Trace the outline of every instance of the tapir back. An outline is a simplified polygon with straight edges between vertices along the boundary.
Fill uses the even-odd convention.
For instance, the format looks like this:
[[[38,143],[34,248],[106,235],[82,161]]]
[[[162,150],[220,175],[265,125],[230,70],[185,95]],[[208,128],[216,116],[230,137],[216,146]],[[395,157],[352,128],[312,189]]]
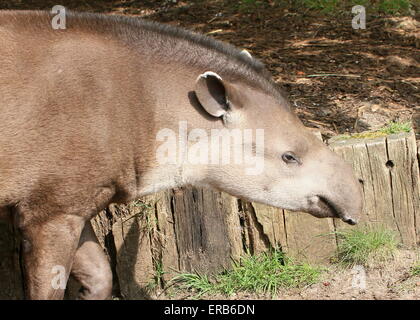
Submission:
[[[0,12],[0,97],[0,205],[12,204],[38,188],[56,189],[62,180],[70,179],[84,187],[87,182],[96,185],[117,184],[125,179],[124,185],[130,184],[131,178],[123,174],[143,160],[138,158],[137,148],[142,149],[144,158],[147,158],[147,142],[154,139],[150,137],[153,114],[147,95],[142,89],[143,79],[147,69],[131,50],[124,48],[116,41],[77,31],[52,31],[48,15],[29,15]]]

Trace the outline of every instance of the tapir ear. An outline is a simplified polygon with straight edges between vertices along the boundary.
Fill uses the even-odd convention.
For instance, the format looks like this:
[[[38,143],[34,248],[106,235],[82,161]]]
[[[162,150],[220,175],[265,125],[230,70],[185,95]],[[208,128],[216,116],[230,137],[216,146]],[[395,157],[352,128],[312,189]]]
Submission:
[[[226,87],[221,77],[215,73],[209,71],[202,74],[197,78],[195,90],[196,95],[200,103],[207,112],[211,115],[215,117],[220,117],[227,113],[229,106]]]
[[[253,59],[253,58],[249,51],[245,49],[243,49],[240,53],[241,55],[251,60]]]

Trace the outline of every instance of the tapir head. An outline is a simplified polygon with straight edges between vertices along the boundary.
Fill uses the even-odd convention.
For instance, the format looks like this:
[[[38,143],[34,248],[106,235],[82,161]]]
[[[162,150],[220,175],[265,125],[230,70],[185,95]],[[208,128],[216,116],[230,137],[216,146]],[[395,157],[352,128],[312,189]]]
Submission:
[[[243,132],[242,137],[235,139],[232,134],[229,148],[230,156],[228,161],[221,160],[224,165],[210,163],[207,167],[204,183],[242,198],[293,211],[305,211],[319,218],[328,217],[339,218],[350,224],[356,224],[362,208],[362,197],[360,183],[353,174],[351,166],[334,153],[307,129],[293,112],[285,99],[277,89],[264,90],[239,82],[227,81],[214,72],[206,72],[197,78],[195,93],[201,105],[207,113],[214,117],[220,117],[227,134]],[[243,161],[238,161],[233,157],[242,151]],[[210,147],[210,153],[215,152]]]

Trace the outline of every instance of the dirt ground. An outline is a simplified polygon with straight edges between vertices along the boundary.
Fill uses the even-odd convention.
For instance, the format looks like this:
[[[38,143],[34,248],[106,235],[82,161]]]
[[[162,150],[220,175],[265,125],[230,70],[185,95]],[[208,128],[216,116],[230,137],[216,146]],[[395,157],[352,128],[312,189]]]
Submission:
[[[309,127],[317,128],[327,137],[348,132],[356,132],[377,128],[392,120],[406,121],[410,119],[420,100],[420,23],[418,17],[384,17],[367,15],[367,29],[354,31],[351,26],[352,15],[344,13],[333,15],[320,15],[307,10],[299,10],[274,6],[274,1],[267,1],[261,6],[249,8],[237,6],[238,1],[217,0],[199,1],[159,0],[129,1],[89,0],[60,1],[67,8],[85,11],[142,16],[152,20],[182,26],[233,44],[248,51],[267,65],[277,83],[284,88],[302,120]],[[380,267],[366,269],[366,290],[353,288],[351,284],[354,275],[351,271],[332,266],[323,275],[323,279],[320,283],[301,289],[284,291],[278,299],[420,299],[420,277],[409,277],[409,270],[419,253],[400,249],[394,260]],[[0,9],[51,9],[58,1],[42,0],[13,0],[0,2]],[[154,298],[192,298],[190,293],[180,293],[174,297],[168,296],[165,291]],[[230,298],[235,299],[265,299],[270,297],[241,294]]]
[[[288,292],[280,299],[320,299],[324,300],[337,299],[347,299],[351,300],[370,299],[381,300],[385,299],[389,300],[403,299],[420,300],[420,276],[414,277],[410,276],[410,270],[419,256],[414,251],[404,250],[400,250],[395,254],[394,259],[382,265],[363,269],[366,277],[364,288],[358,277],[363,276],[363,272],[358,267],[347,269],[335,266],[330,268],[323,276],[323,280],[321,282],[303,289],[296,292]]]

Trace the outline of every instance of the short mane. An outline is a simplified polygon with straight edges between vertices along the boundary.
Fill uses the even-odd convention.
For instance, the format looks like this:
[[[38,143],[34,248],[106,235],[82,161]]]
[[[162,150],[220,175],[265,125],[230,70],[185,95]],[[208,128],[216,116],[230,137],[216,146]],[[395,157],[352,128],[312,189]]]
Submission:
[[[163,57],[168,61],[174,61],[203,69],[208,68],[215,72],[225,75],[235,81],[241,81],[275,95],[287,104],[280,90],[263,64],[257,59],[248,57],[232,45],[214,39],[210,37],[173,26],[159,23],[140,18],[117,15],[107,15],[94,13],[78,12],[67,10],[66,15],[67,29],[76,29],[82,32],[106,34],[111,34],[129,46],[135,47],[139,50],[146,49],[155,56]],[[28,16],[28,21],[32,30],[37,27],[45,29],[45,26],[49,26],[49,30],[55,31],[50,26],[50,22],[53,15],[45,11],[24,11]]]

